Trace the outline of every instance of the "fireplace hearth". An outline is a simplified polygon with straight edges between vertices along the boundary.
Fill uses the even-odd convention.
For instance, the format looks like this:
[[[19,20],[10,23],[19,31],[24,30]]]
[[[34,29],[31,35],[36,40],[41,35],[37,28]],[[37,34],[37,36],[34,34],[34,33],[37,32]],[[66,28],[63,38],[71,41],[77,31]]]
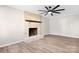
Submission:
[[[37,35],[37,28],[29,28],[29,36],[33,36]]]

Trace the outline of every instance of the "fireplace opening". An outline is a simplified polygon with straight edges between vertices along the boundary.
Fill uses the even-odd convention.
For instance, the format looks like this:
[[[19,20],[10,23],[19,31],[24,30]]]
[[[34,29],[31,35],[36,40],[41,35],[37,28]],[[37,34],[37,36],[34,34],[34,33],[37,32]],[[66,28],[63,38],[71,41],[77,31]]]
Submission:
[[[29,36],[32,36],[37,35],[37,28],[29,28]]]

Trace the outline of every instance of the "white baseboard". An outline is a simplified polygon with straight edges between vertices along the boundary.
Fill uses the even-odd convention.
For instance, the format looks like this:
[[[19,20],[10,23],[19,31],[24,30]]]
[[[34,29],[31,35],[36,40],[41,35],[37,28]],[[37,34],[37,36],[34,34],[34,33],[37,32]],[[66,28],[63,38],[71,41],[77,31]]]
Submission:
[[[79,38],[78,36],[77,36],[65,35],[58,34],[48,33],[51,35],[55,35],[62,36],[74,38]]]
[[[0,45],[0,49],[2,47],[5,47],[11,45],[22,42],[25,40],[18,40],[20,41],[10,42],[6,44]]]

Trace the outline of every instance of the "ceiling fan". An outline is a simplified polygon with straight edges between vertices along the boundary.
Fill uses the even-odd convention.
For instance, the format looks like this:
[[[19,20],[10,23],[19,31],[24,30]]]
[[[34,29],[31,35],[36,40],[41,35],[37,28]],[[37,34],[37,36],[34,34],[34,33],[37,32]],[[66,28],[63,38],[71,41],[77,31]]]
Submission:
[[[45,9],[47,10],[37,10],[43,12],[40,14],[44,14],[45,16],[49,13],[50,13],[52,17],[54,12],[55,13],[60,14],[59,10],[60,11],[64,11],[66,9],[56,9],[61,6],[60,5],[58,5],[53,8],[50,6],[45,6]]]

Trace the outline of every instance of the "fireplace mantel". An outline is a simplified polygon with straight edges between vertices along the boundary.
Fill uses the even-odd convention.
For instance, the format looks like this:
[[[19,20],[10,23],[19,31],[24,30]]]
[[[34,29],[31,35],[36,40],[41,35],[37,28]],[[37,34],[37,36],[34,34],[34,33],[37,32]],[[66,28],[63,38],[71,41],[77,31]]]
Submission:
[[[41,23],[43,22],[40,21],[30,20],[26,20],[24,21],[30,22]]]

